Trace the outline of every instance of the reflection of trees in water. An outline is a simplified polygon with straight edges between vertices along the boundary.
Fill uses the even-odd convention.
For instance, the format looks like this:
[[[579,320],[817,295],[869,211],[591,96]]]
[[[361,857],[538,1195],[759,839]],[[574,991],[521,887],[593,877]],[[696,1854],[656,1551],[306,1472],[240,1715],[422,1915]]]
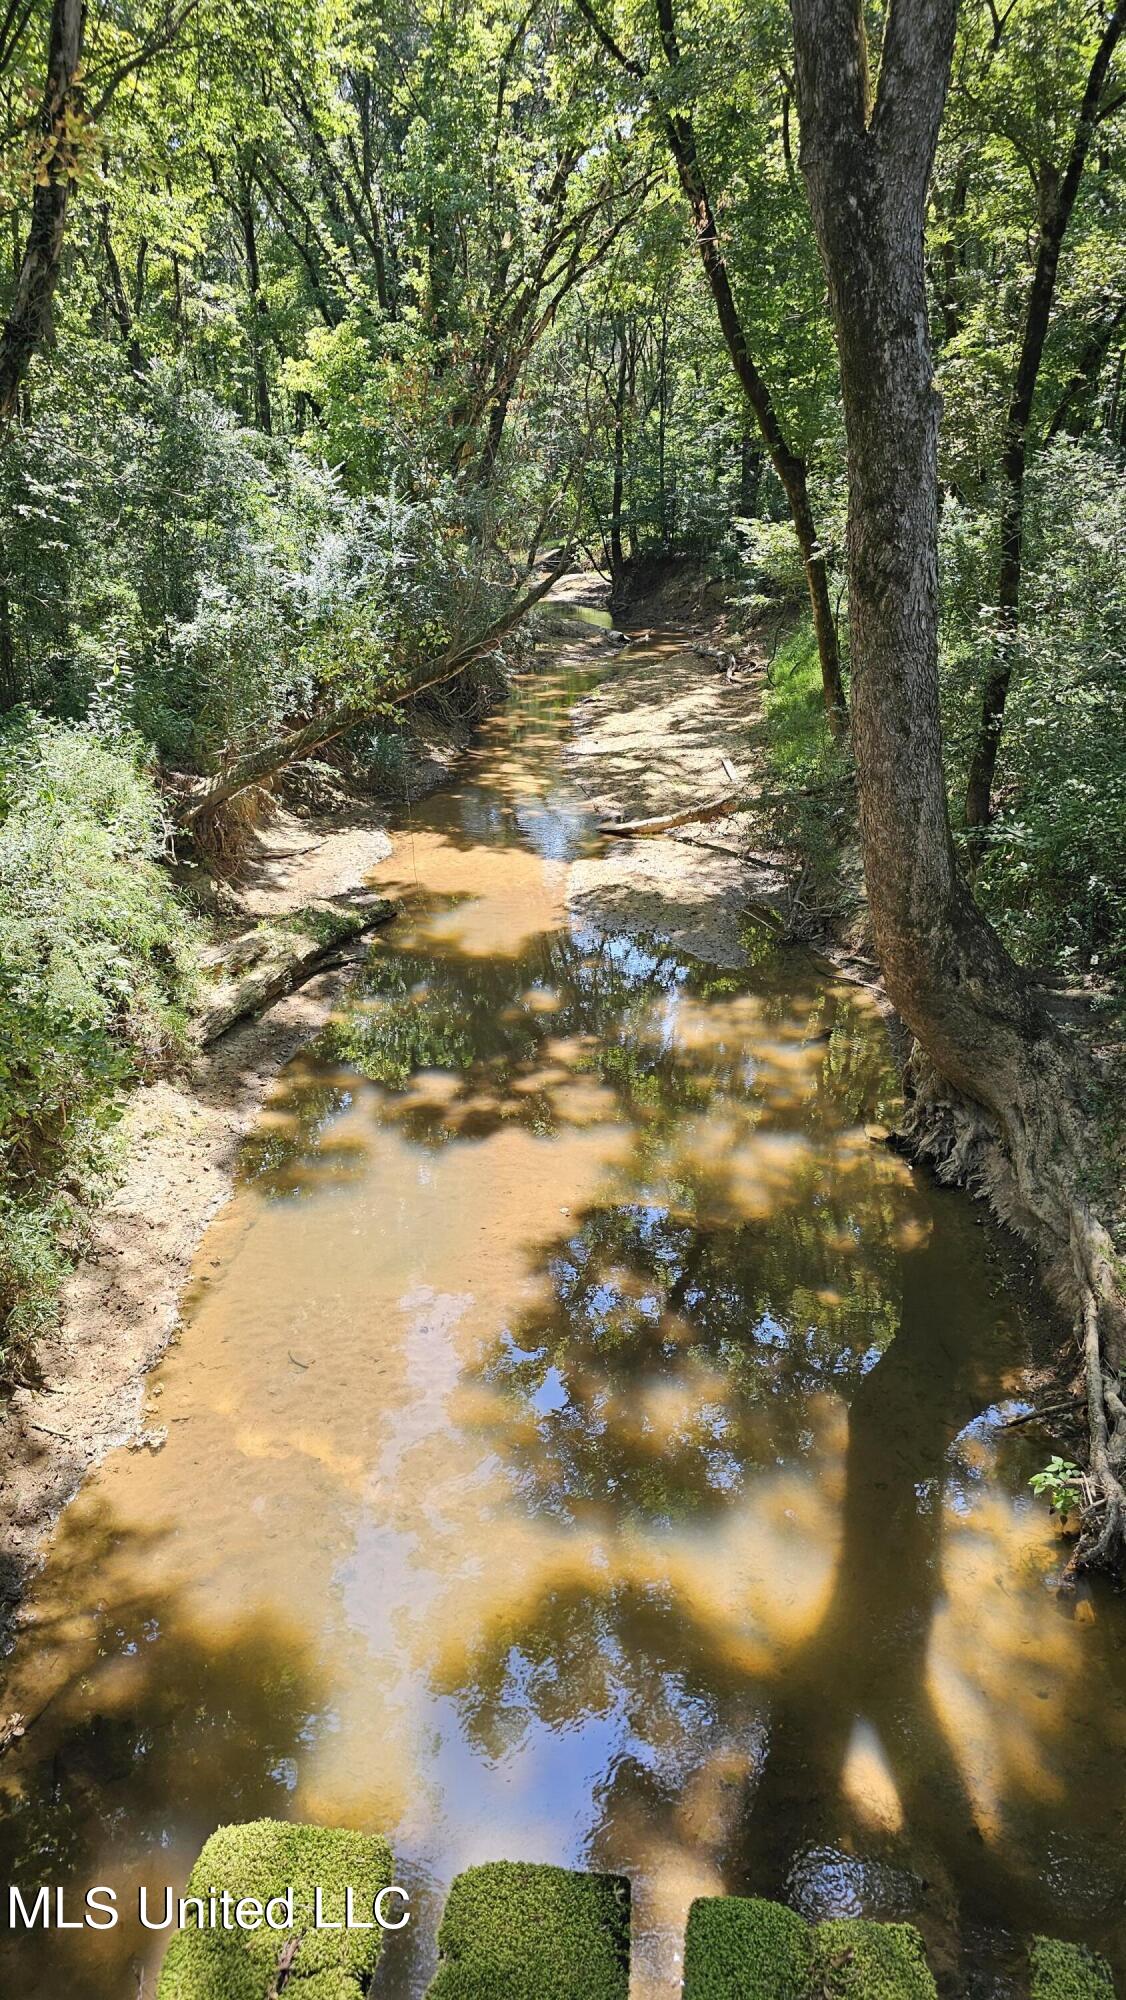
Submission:
[[[0,1984],[5,1992],[48,2000],[69,1992],[89,2000],[116,2000],[139,1989],[129,1961],[141,1938],[131,1883],[150,1882],[160,1909],[163,1885],[184,1876],[199,1847],[218,1823],[286,1815],[300,1759],[325,1725],[317,1674],[298,1633],[261,1617],[243,1619],[232,1633],[198,1629],[183,1616],[176,1594],[130,1587],[146,1537],[124,1534],[117,1519],[88,1499],[68,1514],[52,1569],[52,1595],[37,1603],[36,1636],[49,1664],[56,1635],[67,1671],[40,1714],[30,1711],[28,1735],[4,1759],[0,1792],[0,1880],[19,1884],[62,1883],[77,1902],[88,1885],[101,1881],[117,1887],[123,1922],[109,1933],[37,1931],[0,1940]],[[90,1602],[90,1577],[99,1579],[84,1643],[76,1643],[77,1606]],[[166,1938],[148,1939],[158,1959]]]
[[[836,994],[773,983],[769,967],[747,981],[702,973],[654,947],[553,934],[512,959],[379,945],[344,1033],[329,1053],[383,1079],[378,1115],[412,1144],[430,1146],[486,1137],[510,1120],[543,1135],[564,1130],[575,1115],[567,1087],[586,1078],[604,1086],[631,1143],[603,1201],[575,1218],[544,1260],[539,1304],[501,1333],[479,1362],[487,1440],[511,1482],[514,1504],[549,1527],[600,1536],[608,1552],[604,1573],[552,1581],[441,1673],[471,1745],[490,1760],[519,1746],[533,1718],[560,1732],[601,1722],[615,1745],[598,1783],[592,1861],[700,1843],[693,1803],[715,1772],[724,1805],[706,1837],[729,1886],[781,1894],[813,1911],[851,1897],[878,1915],[910,1910],[940,1936],[947,1916],[1091,1933],[1111,1918],[1083,1899],[1100,1807],[1066,1796],[1071,1846],[1044,1860],[1047,1820],[1014,1770],[1002,1805],[1013,1813],[1011,1841],[978,1826],[946,1720],[934,1706],[927,1666],[942,1588],[944,1505],[952,1439],[996,1400],[1024,1350],[1018,1306],[997,1296],[1007,1274],[961,1201],[903,1184],[878,1152],[848,1145],[849,1128],[873,1113],[885,1075],[882,1030]],[[730,1616],[661,1575],[662,1537],[753,1531],[763,1484],[815,1470],[822,1505],[813,1527],[841,1541],[819,1615],[800,1633],[756,1600],[767,1627],[756,1666],[733,1644]],[[305,1070],[287,1127],[269,1134],[259,1157],[268,1189],[315,1187],[349,1079]],[[858,1722],[877,1746],[901,1823],[874,1828],[848,1776]],[[806,1140],[773,1152],[750,1200],[738,1157],[762,1139]],[[824,1422],[839,1398],[849,1409],[843,1463]],[[434,1065],[451,1071],[439,1097],[419,1091],[413,1070]],[[704,1016],[704,1033],[681,1033],[691,1009]],[[709,1119],[731,1142],[708,1148]],[[648,1553],[631,1568],[630,1541]]]
[[[792,963],[760,967],[748,996],[748,981],[694,965],[656,943],[558,932],[545,934],[516,956],[477,956],[438,940],[423,951],[380,939],[344,1012],[292,1072],[287,1097],[274,1103],[272,1121],[246,1148],[247,1170],[274,1192],[292,1192],[294,1167],[315,1168],[318,1153],[331,1148],[332,1115],[349,1103],[348,1072],[384,1086],[379,1115],[418,1145],[481,1138],[510,1122],[547,1137],[572,1122],[566,1095],[558,1087],[560,1073],[597,1080],[615,1093],[617,1116],[647,1137],[651,1155],[676,1119],[727,1092],[736,1093],[764,1126],[784,1115],[810,1129],[837,1130],[872,1110],[891,1075],[881,1030],[843,992],[829,993],[812,977],[806,995],[795,995]],[[678,1011],[685,1002],[708,1009],[709,1036],[695,1049],[677,1040]],[[451,1088],[438,1099],[411,1089],[419,1070],[447,1072]],[[777,1048],[799,1051],[813,1051],[798,1084],[777,1059]],[[754,1015],[724,1024],[722,1008],[743,996]]]
[[[1000,1398],[1027,1349],[1017,1286],[1004,1299],[1005,1262],[955,1196],[931,1196],[932,1235],[913,1249],[896,1250],[887,1187],[876,1185],[810,1202],[809,1189],[792,1189],[770,1221],[696,1227],[686,1214],[630,1202],[594,1211],[549,1260],[549,1299],[502,1336],[481,1363],[497,1404],[486,1423],[524,1509],[597,1530],[609,1549],[604,1582],[557,1585],[486,1642],[450,1685],[469,1736],[490,1758],[518,1739],[529,1714],[560,1730],[596,1717],[616,1720],[618,1748],[599,1791],[591,1858],[618,1865],[631,1828],[645,1853],[699,1838],[686,1804],[711,1765],[739,1773],[713,1855],[730,1887],[781,1896],[817,1915],[849,1903],[879,1914],[915,1913],[943,1953],[959,1922],[1090,1932],[1101,1920],[1085,1884],[1098,1840],[1099,1806],[1068,1799],[1067,1812],[1082,1829],[1064,1865],[1049,1852],[1051,1811],[1011,1773],[1011,1839],[980,1828],[947,1722],[934,1707],[928,1661],[943,1579],[944,1496],[954,1438]],[[813,1628],[794,1640],[779,1627],[761,1672],[738,1663],[726,1613],[633,1574],[612,1553],[623,1538],[681,1533],[693,1522],[737,1520],[760,1480],[818,1455],[815,1408],[828,1391],[848,1402],[848,1432],[833,1584]],[[875,1829],[847,1771],[859,1725],[880,1753],[900,1821]],[[827,1294],[846,1200],[860,1233],[844,1305]],[[649,1423],[667,1391],[675,1421]],[[1057,1727],[1049,1709],[1039,1723],[1042,1748]],[[1054,1759],[1066,1783],[1066,1745]],[[1030,1823],[1043,1842],[1028,1848]]]
[[[807,1168],[768,1221],[694,1224],[692,1184],[682,1181],[676,1213],[653,1202],[627,1201],[593,1210],[550,1260],[547,1301],[501,1337],[482,1372],[500,1399],[495,1431],[498,1446],[504,1445],[525,1506],[563,1518],[598,1512],[662,1523],[730,1506],[763,1468],[800,1457],[813,1448],[808,1403],[820,1392],[846,1393],[896,1329],[895,1254],[887,1242],[887,1190],[874,1191],[867,1213],[854,1194],[847,1214],[861,1225],[862,1251],[850,1261],[848,1291],[834,1291],[840,1260],[825,1244],[840,1231],[844,1204],[830,1198],[819,1206],[820,1227],[810,1223]]]

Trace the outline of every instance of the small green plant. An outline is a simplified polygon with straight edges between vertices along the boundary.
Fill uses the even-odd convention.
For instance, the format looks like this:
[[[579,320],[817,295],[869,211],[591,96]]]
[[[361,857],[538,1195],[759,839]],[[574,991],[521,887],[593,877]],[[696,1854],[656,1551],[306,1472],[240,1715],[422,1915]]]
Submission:
[[[1081,1502],[1083,1490],[1083,1476],[1079,1467],[1055,1454],[1045,1467],[1030,1477],[1029,1484],[1037,1498],[1047,1496],[1051,1509],[1065,1525],[1070,1514]]]

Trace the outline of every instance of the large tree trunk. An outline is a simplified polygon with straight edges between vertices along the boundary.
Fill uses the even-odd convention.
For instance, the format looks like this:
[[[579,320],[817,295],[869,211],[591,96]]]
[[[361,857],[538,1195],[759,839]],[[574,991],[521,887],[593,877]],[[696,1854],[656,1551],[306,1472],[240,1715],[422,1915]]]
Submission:
[[[75,151],[76,127],[82,116],[82,92],[76,81],[81,62],[86,15],[83,0],[54,0],[49,31],[46,86],[39,124],[40,141],[34,156],[35,174],[31,218],[11,312],[0,337],[0,423],[7,423],[15,410],[20,389],[34,352],[50,332],[52,300],[58,276]]]
[[[991,1182],[1008,1214],[1032,1229],[1058,1266],[1070,1268],[1073,1297],[1098,1304],[1103,1355],[1116,1367],[1126,1360],[1123,1317],[1112,1279],[1110,1243],[1090,1214],[1083,1190],[1092,1159],[1077,1063],[970,895],[957,866],[948,820],[939,717],[937,650],[937,451],[939,400],[934,383],[923,254],[925,204],[949,69],[957,0],[890,0],[878,96],[872,104],[862,16],[854,0],[792,0],[802,127],[801,162],[829,287],[839,355],[848,450],[852,724],[866,881],[875,937],[888,992],[922,1051],[915,1129],[928,1148],[947,1147],[947,1166]],[[1121,1553],[1125,1517],[1126,1421],[1105,1423],[1118,1391],[1111,1374],[1092,1404],[1092,1459],[1105,1507],[1087,1546],[1101,1560]],[[1101,1464],[1095,1429],[1105,1426]]]
[[[1002,460],[1002,496],[997,596],[1001,636],[986,679],[980,721],[968,777],[964,816],[970,827],[984,828],[990,820],[992,791],[1015,652],[1023,555],[1024,491],[1030,421],[1056,288],[1060,253],[1075,204],[1113,54],[1126,24],[1126,0],[1119,0],[1105,26],[1090,67],[1067,165],[1062,177],[1045,162],[1040,169],[1041,219],[1036,263],[1027,301],[1021,348],[1008,409]]]

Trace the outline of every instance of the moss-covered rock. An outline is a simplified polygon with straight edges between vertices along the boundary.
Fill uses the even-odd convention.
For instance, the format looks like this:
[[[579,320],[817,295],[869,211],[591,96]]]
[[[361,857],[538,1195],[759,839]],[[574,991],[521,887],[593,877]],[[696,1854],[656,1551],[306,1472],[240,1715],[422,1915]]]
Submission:
[[[264,2000],[274,1983],[282,1954],[293,1935],[301,1936],[285,1987],[298,2000],[357,2000],[379,1956],[384,1934],[378,1929],[313,1929],[314,1890],[319,1889],[322,1919],[340,1924],[345,1916],[346,1890],[351,1889],[355,1919],[370,1922],[373,1898],[392,1881],[392,1855],[384,1840],[350,1831],[262,1820],[220,1829],[207,1841],[192,1871],[185,1895],[204,1899],[227,1890],[233,1899],[254,1898],[263,1904],[293,1888],[293,1928],[201,1929],[188,1911],[188,1925],[172,1938],[161,1972],[156,2000]]]
[[[912,1926],[857,1919],[841,1919],[818,1925],[813,1933],[813,1991],[827,2000],[936,2000],[936,1985],[927,1965],[921,1936]]]
[[[1112,1975],[1106,1963],[1081,1946],[1037,1936],[1032,1941],[1029,1952],[1031,2000],[1113,2000],[1115,1990]]]
[[[467,1869],[451,1886],[438,1936],[441,1963],[428,1992],[428,2000],[626,2000],[629,1980],[630,1890],[625,1878],[572,1872],[554,1866],[500,1862]]]
[[[683,1991],[684,2000],[808,2000],[812,1953],[809,1927],[792,1911],[778,1904],[758,1899],[735,1897],[698,1898],[690,1908],[686,1937]]]

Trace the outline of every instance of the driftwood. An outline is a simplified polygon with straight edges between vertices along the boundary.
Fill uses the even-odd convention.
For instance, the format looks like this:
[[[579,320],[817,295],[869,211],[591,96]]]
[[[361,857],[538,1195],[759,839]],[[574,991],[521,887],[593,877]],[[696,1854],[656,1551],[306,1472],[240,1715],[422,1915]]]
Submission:
[[[601,834],[618,837],[644,837],[658,834],[679,826],[718,819],[748,809],[750,802],[740,792],[723,796],[711,802],[652,817],[628,821],[609,821],[600,823],[598,830]]]
[[[362,908],[363,925],[353,933],[324,937],[296,933],[279,939],[276,931],[263,941],[260,933],[249,933],[227,948],[223,961],[223,970],[242,972],[194,1022],[194,1038],[203,1048],[213,1043],[244,1017],[258,1012],[327,967],[341,948],[394,917],[397,905],[389,899],[379,899]],[[266,960],[243,973],[249,955]]]
[[[836,780],[827,784],[794,788],[786,792],[753,792],[741,791],[722,795],[709,803],[681,809],[673,813],[626,821],[603,821],[596,830],[603,835],[622,837],[645,837],[687,824],[712,820],[776,805],[792,804],[794,799],[819,796],[842,789],[847,780]],[[736,775],[728,759],[722,758],[728,776]]]

